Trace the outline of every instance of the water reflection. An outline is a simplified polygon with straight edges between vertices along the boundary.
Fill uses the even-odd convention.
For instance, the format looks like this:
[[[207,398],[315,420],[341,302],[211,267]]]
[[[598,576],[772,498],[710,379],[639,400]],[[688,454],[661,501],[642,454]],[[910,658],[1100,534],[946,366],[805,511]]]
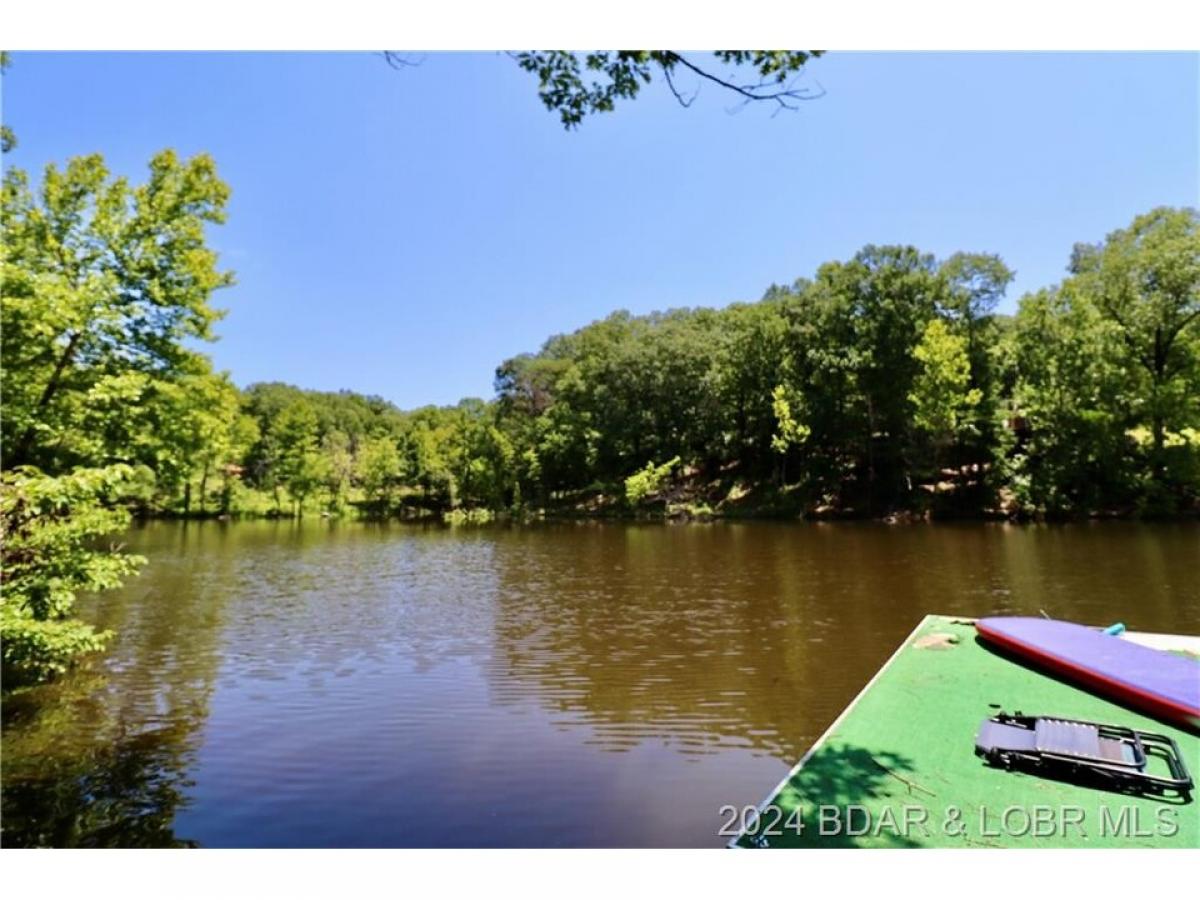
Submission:
[[[120,634],[107,656],[57,685],[10,699],[4,706],[3,840],[6,845],[407,846],[718,845],[719,806],[755,802],[792,765],[924,614],[1046,613],[1091,622],[1124,621],[1142,630],[1200,632],[1200,594],[1192,574],[1200,561],[1196,526],[1101,525],[1048,527],[737,524],[686,526],[595,524],[463,530],[310,522],[153,524],[131,533],[130,544],[153,559],[146,572],[121,592],[83,604],[85,616]]]
[[[3,846],[10,847],[162,848],[195,846],[193,842],[176,835],[173,825],[177,812],[186,802],[190,733],[185,722],[170,726],[128,734],[120,734],[105,742],[81,743],[65,753],[43,753],[30,760],[20,749],[9,750],[19,762],[5,769]]]
[[[147,847],[191,846],[191,839],[174,831],[175,816],[187,802],[188,775],[212,693],[219,657],[223,593],[203,591],[204,577],[220,577],[222,566],[205,573],[190,562],[191,554],[164,557],[155,568],[152,585],[138,582],[90,607],[88,619],[118,632],[109,654],[61,682],[8,697],[3,706],[2,838],[4,846]]]
[[[718,753],[724,747],[749,747],[771,756],[795,759],[811,744],[918,620],[928,612],[969,615],[1039,612],[1098,623],[1124,619],[1145,630],[1195,631],[1200,625],[1197,586],[1186,574],[1200,559],[1195,527],[1117,525],[1020,528],[1005,525],[898,528],[872,524],[791,526],[754,523],[705,526],[590,526],[508,532],[502,535],[496,636],[502,665],[493,681],[498,702],[522,697],[536,681],[541,702],[597,726],[596,742],[616,751],[643,737],[663,737],[681,753]]]

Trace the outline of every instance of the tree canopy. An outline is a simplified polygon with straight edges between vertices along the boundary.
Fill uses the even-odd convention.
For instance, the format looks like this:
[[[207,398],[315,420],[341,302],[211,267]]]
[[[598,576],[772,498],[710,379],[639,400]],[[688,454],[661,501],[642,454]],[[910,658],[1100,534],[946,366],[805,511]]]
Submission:
[[[220,437],[237,406],[237,391],[188,341],[208,339],[219,312],[209,305],[213,291],[232,282],[205,243],[204,226],[222,221],[228,192],[206,155],[183,161],[167,150],[152,159],[147,180],[139,186],[111,176],[99,155],[74,158],[62,169],[48,165],[35,191],[22,169],[7,167],[0,196],[0,224],[5,234],[0,270],[0,385],[4,398],[0,516],[5,577],[0,598],[0,629],[6,686],[62,671],[77,654],[100,646],[106,636],[71,618],[76,592],[113,587],[136,567],[136,560],[103,546],[102,538],[126,527],[132,507],[161,508],[164,498],[188,492],[195,467],[210,465],[221,451]]]
[[[792,516],[1194,514],[1200,509],[1200,216],[1191,209],[1153,209],[1097,244],[1075,246],[1064,281],[1023,297],[1012,317],[997,311],[1013,273],[995,254],[960,252],[941,260],[910,245],[870,245],[785,286],[771,285],[757,302],[633,315],[621,310],[497,365],[493,397],[403,411],[381,397],[260,382],[240,389],[199,350],[221,315],[211,301],[232,280],[207,242],[206,230],[222,222],[229,192],[206,155],[184,160],[168,150],[153,157],[143,182],[113,176],[98,155],[48,167],[36,185],[17,167],[5,171],[0,218],[5,234],[0,295],[3,473],[0,482],[0,527],[4,537],[3,633],[6,684],[48,677],[106,637],[71,617],[75,593],[113,586],[138,565],[103,541],[137,515],[410,517],[478,521],[498,515],[773,515]]]
[[[678,103],[687,108],[697,99],[703,86],[713,86],[739,106],[762,103],[776,111],[797,109],[801,102],[822,96],[823,90],[800,83],[806,64],[825,53],[819,50],[720,50],[704,55],[665,50],[637,50],[581,52],[558,50],[509,52],[509,56],[524,70],[538,77],[538,95],[548,110],[558,114],[565,129],[576,129],[586,117],[614,110],[619,101],[632,101],[658,76]],[[413,63],[402,53],[387,51],[383,56],[393,68],[405,68]]]
[[[800,101],[819,96],[819,92],[797,85],[797,77],[808,61],[823,51],[715,51],[712,55],[714,66],[699,64],[678,51],[654,51],[606,51],[583,53],[564,51],[525,51],[511,54],[521,68],[538,76],[538,95],[548,110],[558,113],[565,128],[576,128],[587,115],[614,110],[617,100],[631,100],[658,74],[680,105],[690,106],[699,94],[699,88],[681,87],[680,76],[716,86],[732,95],[740,105],[765,101],[779,109],[795,109]],[[751,73],[749,79],[742,74],[743,70]]]

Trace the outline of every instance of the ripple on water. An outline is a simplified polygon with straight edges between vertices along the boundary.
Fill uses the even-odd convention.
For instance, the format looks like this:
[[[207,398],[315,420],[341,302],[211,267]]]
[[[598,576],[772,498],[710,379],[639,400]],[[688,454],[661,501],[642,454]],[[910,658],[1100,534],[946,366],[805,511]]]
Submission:
[[[718,806],[754,801],[791,766],[924,613],[1046,612],[1091,621],[1131,618],[1127,597],[1137,596],[1136,626],[1145,630],[1200,631],[1196,532],[1166,527],[1062,530],[975,527],[894,529],[761,523],[689,528],[605,526],[445,530],[314,522],[155,524],[130,534],[130,547],[151,557],[146,572],[120,592],[82,604],[86,617],[119,633],[108,653],[93,666],[5,708],[4,842],[15,845],[48,833],[65,842],[167,843],[180,840],[215,846],[592,845],[715,845]]]

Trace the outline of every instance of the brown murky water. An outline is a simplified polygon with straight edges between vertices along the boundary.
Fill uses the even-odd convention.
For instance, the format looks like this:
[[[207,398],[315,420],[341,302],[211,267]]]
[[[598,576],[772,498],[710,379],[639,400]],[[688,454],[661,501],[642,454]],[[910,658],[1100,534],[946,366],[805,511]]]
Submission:
[[[891,527],[875,524],[560,525],[450,529],[310,522],[153,523],[131,533],[128,544],[152,563],[122,591],[83,603],[83,616],[119,633],[106,654],[59,684],[10,699],[4,706],[3,837],[4,845],[397,846],[719,846],[720,805],[755,803],[775,784],[925,614],[1038,613],[1102,625],[1119,619],[1140,630],[1200,633],[1200,529],[1195,525],[1103,524],[1023,527],[983,524]]]

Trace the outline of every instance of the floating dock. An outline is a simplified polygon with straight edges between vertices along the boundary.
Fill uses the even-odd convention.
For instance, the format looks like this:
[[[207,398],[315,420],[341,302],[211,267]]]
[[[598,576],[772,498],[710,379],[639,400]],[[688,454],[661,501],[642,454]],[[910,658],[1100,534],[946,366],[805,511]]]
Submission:
[[[1200,736],[1147,717],[1001,655],[977,639],[972,620],[928,615],[857,697],[761,805],[743,817],[742,830],[729,846],[835,848],[841,847],[1200,848]],[[991,767],[974,754],[974,739],[982,720],[1001,711],[1110,723],[1173,737],[1198,788],[1190,796],[1157,798],[1115,793]],[[1200,638],[1129,633],[1120,638],[1200,658]]]

